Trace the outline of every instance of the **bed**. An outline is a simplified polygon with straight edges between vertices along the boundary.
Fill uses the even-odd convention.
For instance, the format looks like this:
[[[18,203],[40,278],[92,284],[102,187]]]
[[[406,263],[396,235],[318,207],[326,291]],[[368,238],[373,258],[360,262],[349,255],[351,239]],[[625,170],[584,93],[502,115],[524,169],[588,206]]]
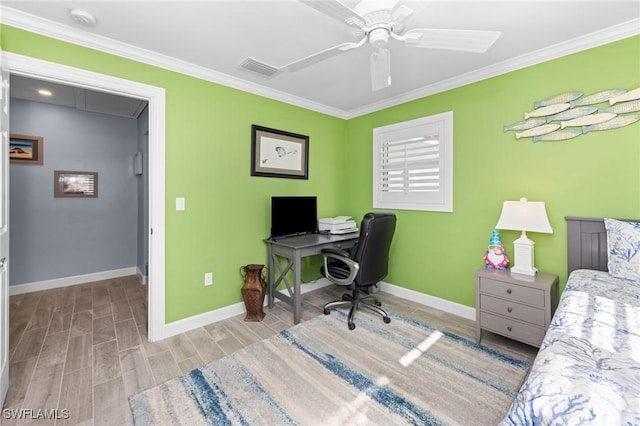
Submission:
[[[639,425],[640,419],[640,221],[567,217],[568,241],[568,267],[569,277],[558,306],[529,374],[521,387],[501,425]]]

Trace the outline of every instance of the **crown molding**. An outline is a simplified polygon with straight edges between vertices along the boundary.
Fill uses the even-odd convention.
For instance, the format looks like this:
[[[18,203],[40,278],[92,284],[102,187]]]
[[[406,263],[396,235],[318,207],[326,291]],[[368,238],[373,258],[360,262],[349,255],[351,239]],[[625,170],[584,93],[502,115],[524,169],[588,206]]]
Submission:
[[[348,111],[346,115],[346,119],[354,118],[411,101],[504,74],[589,49],[617,41],[640,34],[640,19],[635,19],[580,37],[574,38],[558,44],[513,58],[472,72],[463,74],[386,100]]]
[[[344,119],[346,115],[345,111],[328,106],[244,80],[181,60],[95,34],[77,29],[14,9],[0,5],[0,23],[52,38],[122,57],[153,66],[158,67],[254,94],[311,110]]]
[[[339,118],[350,119],[428,96],[534,65],[640,34],[640,19],[635,19],[583,36],[579,37],[471,72],[467,73],[391,98],[348,111],[338,109],[250,82],[161,54],[80,30],[0,5],[0,23],[8,25],[52,38],[126,58],[233,88]]]

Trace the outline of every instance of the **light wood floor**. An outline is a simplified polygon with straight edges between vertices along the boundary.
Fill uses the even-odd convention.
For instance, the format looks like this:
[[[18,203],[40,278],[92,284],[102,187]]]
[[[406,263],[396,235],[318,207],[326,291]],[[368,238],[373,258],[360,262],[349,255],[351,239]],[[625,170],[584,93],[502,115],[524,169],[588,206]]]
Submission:
[[[146,338],[147,303],[146,286],[140,285],[136,277],[132,276],[57,289],[17,295],[10,297],[10,385],[3,409],[2,424],[13,425],[41,424],[124,425],[132,423],[128,402],[129,396],[220,358],[255,342],[269,337],[293,325],[291,309],[280,301],[271,309],[265,308],[266,316],[262,322],[245,322],[243,314],[151,344]],[[468,338],[474,339],[474,322],[384,293],[378,293],[384,308],[391,312],[428,319],[432,325]],[[330,286],[303,295],[302,322],[321,314],[324,303],[340,298],[342,288]],[[482,343],[530,360],[535,356],[535,348],[484,332]],[[53,421],[33,420],[41,409],[57,409],[58,420]],[[8,409],[27,417],[22,419],[8,418]],[[371,315],[367,311],[356,315]]]

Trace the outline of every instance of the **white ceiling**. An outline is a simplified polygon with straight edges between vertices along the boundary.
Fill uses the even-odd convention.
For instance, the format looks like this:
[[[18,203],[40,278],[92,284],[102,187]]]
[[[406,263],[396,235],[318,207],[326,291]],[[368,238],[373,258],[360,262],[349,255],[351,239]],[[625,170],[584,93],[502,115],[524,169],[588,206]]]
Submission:
[[[392,85],[388,88],[373,93],[370,81],[369,58],[372,48],[366,45],[295,72],[282,71],[269,78],[243,69],[239,65],[248,57],[277,68],[314,53],[341,43],[359,41],[348,26],[296,0],[226,1],[3,1],[0,20],[4,23],[128,57],[337,116],[347,118],[413,99],[640,33],[640,1],[560,1],[405,1],[401,2],[416,11],[406,23],[407,28],[431,28],[496,30],[503,34],[485,54],[410,48],[395,40],[390,40]],[[76,7],[89,12],[98,19],[95,28],[89,30],[71,20],[68,11]],[[345,1],[346,6],[355,7],[358,1]]]

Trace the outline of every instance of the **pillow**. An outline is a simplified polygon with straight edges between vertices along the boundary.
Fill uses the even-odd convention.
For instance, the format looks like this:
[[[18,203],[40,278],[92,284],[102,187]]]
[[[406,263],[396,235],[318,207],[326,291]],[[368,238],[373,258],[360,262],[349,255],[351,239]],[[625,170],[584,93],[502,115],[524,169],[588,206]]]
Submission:
[[[619,278],[640,281],[640,222],[628,222],[605,218],[604,221],[607,234],[608,262],[609,275]]]

